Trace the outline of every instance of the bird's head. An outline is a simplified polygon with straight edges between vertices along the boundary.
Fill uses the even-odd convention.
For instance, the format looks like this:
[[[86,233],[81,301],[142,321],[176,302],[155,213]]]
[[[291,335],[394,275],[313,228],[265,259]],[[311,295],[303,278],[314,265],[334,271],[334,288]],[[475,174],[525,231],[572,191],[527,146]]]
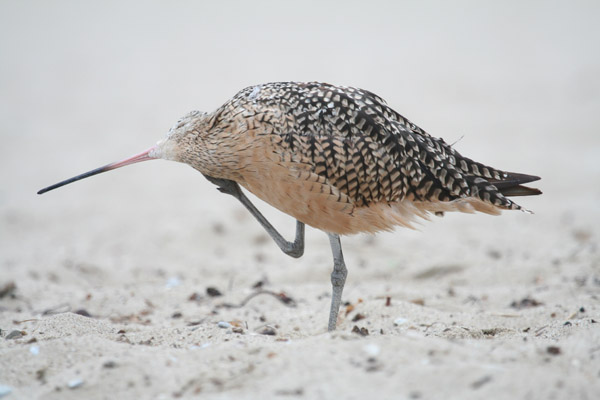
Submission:
[[[136,163],[156,159],[162,159],[180,162],[189,164],[198,169],[197,164],[202,155],[207,153],[203,144],[203,136],[209,131],[208,127],[210,114],[197,111],[192,111],[180,119],[169,131],[166,136],[155,145],[145,151],[123,160],[106,165],[68,179],[47,187],[38,191],[38,195],[68,184],[94,175],[112,170]]]
[[[210,118],[208,113],[197,111],[192,111],[181,118],[175,123],[163,139],[158,142],[153,148],[149,149],[149,156],[153,158],[157,158],[191,164],[193,160],[198,156],[194,153],[201,145],[203,141],[203,137],[208,132],[207,121]]]

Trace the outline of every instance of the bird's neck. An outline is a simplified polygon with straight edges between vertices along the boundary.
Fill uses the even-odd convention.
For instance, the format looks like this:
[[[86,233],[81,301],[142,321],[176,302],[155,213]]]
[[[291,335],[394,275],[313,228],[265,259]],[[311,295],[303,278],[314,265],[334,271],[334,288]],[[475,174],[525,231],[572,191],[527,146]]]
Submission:
[[[191,147],[182,154],[183,161],[205,175],[216,178],[232,180],[238,182],[243,181],[240,171],[240,161],[239,152],[231,135],[226,133],[220,133],[204,138],[202,146],[197,146]]]

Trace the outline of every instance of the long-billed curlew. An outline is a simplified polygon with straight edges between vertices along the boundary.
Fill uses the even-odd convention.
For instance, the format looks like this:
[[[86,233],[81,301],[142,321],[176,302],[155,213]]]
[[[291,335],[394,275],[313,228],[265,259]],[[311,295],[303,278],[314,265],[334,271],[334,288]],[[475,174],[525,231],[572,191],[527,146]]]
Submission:
[[[369,91],[314,82],[308,83],[284,82],[246,87],[213,113],[194,111],[181,118],[155,146],[133,157],[101,167],[40,190],[40,194],[84,178],[138,162],[160,158],[188,164],[200,172],[222,192],[233,196],[245,206],[266,230],[283,252],[293,257],[300,257],[304,251],[304,224],[326,231],[329,237],[334,263],[331,279],[333,289],[328,329],[335,330],[343,289],[347,274],[339,235],[390,230],[397,225],[410,227],[414,217],[427,218],[430,213],[440,214],[446,211],[479,212],[498,215],[502,209],[517,210],[522,208],[506,197],[541,194],[539,190],[521,185],[541,178],[535,176],[501,171],[464,157],[441,139],[433,137],[389,107],[384,100]],[[243,194],[239,185],[276,208],[296,218],[296,236],[293,242],[287,242]]]

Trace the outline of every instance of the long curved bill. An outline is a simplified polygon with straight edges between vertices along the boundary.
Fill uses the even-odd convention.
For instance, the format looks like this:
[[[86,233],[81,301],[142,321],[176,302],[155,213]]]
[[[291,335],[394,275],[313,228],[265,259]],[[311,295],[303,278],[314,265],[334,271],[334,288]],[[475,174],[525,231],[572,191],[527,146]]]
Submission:
[[[143,152],[123,160],[103,166],[55,184],[39,190],[37,193],[39,195],[66,185],[76,181],[96,175],[105,172],[129,165],[140,162],[156,159],[148,154],[157,147],[154,146]]]

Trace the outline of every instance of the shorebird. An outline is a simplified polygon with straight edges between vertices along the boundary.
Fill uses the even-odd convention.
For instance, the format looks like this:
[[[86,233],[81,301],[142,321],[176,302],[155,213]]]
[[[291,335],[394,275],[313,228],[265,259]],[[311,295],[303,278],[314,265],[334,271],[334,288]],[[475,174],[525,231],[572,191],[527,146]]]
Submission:
[[[137,155],[93,170],[40,190],[40,194],[84,178],[142,161],[164,159],[185,163],[199,171],[222,192],[238,199],[260,223],[284,253],[295,258],[303,256],[305,224],[326,232],[329,238],[334,264],[331,276],[332,294],[328,330],[335,330],[347,271],[343,257],[340,235],[391,230],[396,226],[412,227],[414,219],[451,211],[499,214],[501,210],[524,210],[506,196],[540,195],[540,190],[521,185],[541,178],[535,176],[503,171],[466,158],[441,139],[433,137],[388,106],[382,98],[366,90],[320,83],[278,82],[247,87],[212,113],[192,111],[179,120],[156,145]],[[297,219],[295,241],[287,241],[245,196],[240,186],[276,208]]]

